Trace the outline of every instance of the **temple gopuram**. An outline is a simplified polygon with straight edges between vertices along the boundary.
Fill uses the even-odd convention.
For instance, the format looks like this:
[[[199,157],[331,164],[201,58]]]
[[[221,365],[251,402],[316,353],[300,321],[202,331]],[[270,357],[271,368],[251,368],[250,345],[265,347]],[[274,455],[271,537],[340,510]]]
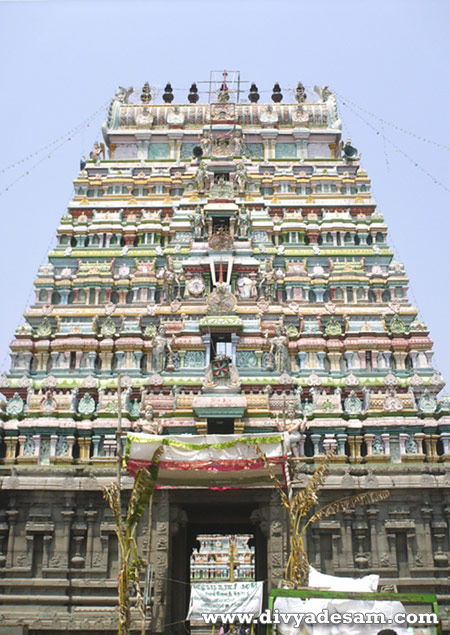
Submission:
[[[335,95],[327,88],[285,90],[276,82],[271,91],[240,82],[239,73],[231,72],[192,85],[183,97],[168,83],[160,98],[148,83],[137,90],[119,88],[111,101],[101,135],[75,178],[73,197],[57,229],[57,244],[36,274],[35,297],[11,343],[11,369],[0,377],[0,436],[0,633],[39,635],[117,633],[118,549],[114,519],[101,490],[117,477],[118,381],[121,387],[122,451],[126,451],[127,433],[174,437],[181,448],[184,436],[229,436],[231,445],[277,433],[289,439],[287,461],[292,489],[302,488],[326,453],[334,449],[329,476],[320,493],[320,503],[371,490],[390,490],[388,500],[325,517],[309,529],[306,541],[310,564],[323,573],[356,577],[379,573],[381,590],[438,594],[444,629],[450,629],[450,396],[441,393],[444,378],[433,367],[432,339],[408,297],[408,277],[388,245],[387,227],[371,193],[371,184],[354,143],[343,136]],[[183,465],[155,491],[151,516],[143,515],[137,537],[139,548],[151,567],[145,632],[160,635],[185,634],[190,588],[190,562],[202,536],[246,536],[252,542],[251,575],[269,591],[282,580],[289,538],[286,515],[275,487],[261,470],[236,462],[231,470],[210,472]],[[123,510],[134,479],[123,469]],[[209,565],[198,552],[194,569],[206,571]],[[141,617],[133,612],[133,633],[141,633]]]

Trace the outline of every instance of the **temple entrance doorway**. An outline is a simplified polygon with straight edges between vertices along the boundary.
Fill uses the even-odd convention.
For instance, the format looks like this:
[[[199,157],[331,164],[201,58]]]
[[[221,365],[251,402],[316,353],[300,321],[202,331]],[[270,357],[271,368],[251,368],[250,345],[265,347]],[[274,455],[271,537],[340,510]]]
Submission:
[[[230,582],[230,577],[240,581],[267,580],[267,540],[260,527],[260,523],[255,521],[260,509],[258,502],[249,500],[248,491],[213,491],[203,490],[196,495],[197,501],[188,501],[193,492],[186,492],[185,496],[188,500],[173,507],[172,517],[176,517],[178,522],[172,530],[170,554],[169,586],[170,610],[168,615],[170,627],[166,632],[175,635],[180,635],[189,632],[201,635],[212,632],[212,626],[201,630],[191,624],[191,630],[187,630],[189,623],[184,622],[188,611],[191,588],[191,584],[198,582]]]

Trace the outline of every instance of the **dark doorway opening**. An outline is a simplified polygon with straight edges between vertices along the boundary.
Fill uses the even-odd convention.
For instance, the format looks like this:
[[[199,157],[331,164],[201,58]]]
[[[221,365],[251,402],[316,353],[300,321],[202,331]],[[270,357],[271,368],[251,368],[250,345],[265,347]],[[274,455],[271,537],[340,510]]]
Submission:
[[[169,590],[169,620],[172,625],[169,633],[175,635],[183,635],[187,632],[196,632],[185,620],[188,611],[190,592],[191,556],[199,549],[200,543],[199,537],[210,535],[248,536],[248,544],[254,551],[253,558],[254,576],[255,580],[267,580],[267,540],[258,524],[252,521],[253,515],[260,507],[258,503],[251,500],[240,491],[218,492],[203,490],[201,494],[202,502],[181,502],[175,506],[177,518],[183,518],[183,522],[178,524],[177,531],[172,536],[171,540],[169,577],[170,581]]]
[[[207,434],[234,434],[234,419],[216,418],[207,418]]]

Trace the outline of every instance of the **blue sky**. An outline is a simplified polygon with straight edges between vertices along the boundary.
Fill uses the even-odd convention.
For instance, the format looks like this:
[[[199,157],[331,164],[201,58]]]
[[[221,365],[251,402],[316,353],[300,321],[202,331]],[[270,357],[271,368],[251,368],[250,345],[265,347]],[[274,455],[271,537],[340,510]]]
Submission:
[[[0,103],[1,139],[0,178],[0,299],[0,366],[9,368],[8,345],[31,296],[36,271],[52,245],[57,225],[72,194],[72,180],[77,174],[80,156],[88,153],[100,131],[103,114],[76,136],[65,134],[108,102],[118,85],[139,87],[146,81],[159,87],[171,80],[173,87],[188,88],[193,81],[208,80],[210,69],[231,68],[240,70],[242,79],[256,82],[261,91],[270,90],[276,80],[286,89],[301,80],[306,86],[324,85],[381,118],[448,148],[439,148],[384,126],[384,133],[392,145],[383,143],[382,126],[369,115],[362,115],[376,127],[375,132],[343,105],[339,106],[345,133],[361,151],[363,164],[372,179],[373,192],[389,226],[389,242],[405,265],[411,281],[410,296],[430,330],[435,343],[435,365],[450,382],[450,297],[448,279],[450,260],[450,180],[449,167],[450,129],[448,124],[449,2],[442,1],[389,0],[355,1],[247,0],[84,1],[76,2],[61,0],[57,2],[0,2],[0,45],[3,97]],[[57,151],[37,155],[34,160],[2,173],[2,169],[61,136],[66,140]],[[431,173],[447,190],[435,183],[415,163]],[[27,171],[31,172],[4,191],[6,187]],[[413,162],[403,158],[402,150]]]

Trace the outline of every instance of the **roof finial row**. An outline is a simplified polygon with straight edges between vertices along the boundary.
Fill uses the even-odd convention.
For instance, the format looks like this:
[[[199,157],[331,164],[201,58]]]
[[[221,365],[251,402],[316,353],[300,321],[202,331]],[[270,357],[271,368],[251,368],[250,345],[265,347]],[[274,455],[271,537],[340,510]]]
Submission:
[[[148,81],[142,87],[141,100],[143,104],[148,105],[152,98],[151,89]],[[283,99],[282,89],[277,81],[272,88],[272,101],[279,104]],[[303,84],[299,82],[296,89],[295,96],[297,102],[302,105],[306,100],[306,91]],[[162,97],[164,102],[170,104],[174,100],[173,89],[169,81],[165,87]],[[193,104],[197,103],[199,99],[198,89],[196,83],[192,83],[189,91],[188,98],[189,103]],[[251,103],[257,103],[260,98],[257,85],[253,82],[250,87],[248,98]],[[221,101],[226,101],[225,97],[229,97],[229,90],[224,77],[220,91]]]

